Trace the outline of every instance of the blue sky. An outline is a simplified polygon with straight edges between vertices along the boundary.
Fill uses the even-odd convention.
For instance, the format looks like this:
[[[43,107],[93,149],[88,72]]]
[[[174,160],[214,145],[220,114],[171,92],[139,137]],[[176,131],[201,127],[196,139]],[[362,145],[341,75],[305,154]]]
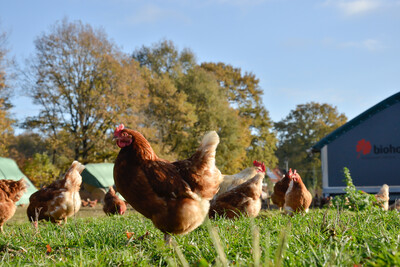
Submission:
[[[66,16],[70,21],[79,20],[96,28],[102,27],[111,39],[125,52],[130,53],[143,45],[149,46],[163,39],[172,40],[179,49],[190,48],[197,57],[198,62],[223,62],[253,73],[260,79],[260,85],[264,92],[264,103],[273,121],[279,121],[298,105],[313,101],[334,105],[350,119],[400,90],[400,0],[305,0],[301,1],[289,0],[150,0],[146,1],[132,0],[34,0],[5,1],[1,2],[0,17],[1,30],[9,33],[8,46],[11,50],[10,54],[23,66],[25,58],[34,53],[34,40],[41,32],[49,32],[49,27]],[[34,114],[37,110],[28,98],[15,94],[13,114],[18,118]]]

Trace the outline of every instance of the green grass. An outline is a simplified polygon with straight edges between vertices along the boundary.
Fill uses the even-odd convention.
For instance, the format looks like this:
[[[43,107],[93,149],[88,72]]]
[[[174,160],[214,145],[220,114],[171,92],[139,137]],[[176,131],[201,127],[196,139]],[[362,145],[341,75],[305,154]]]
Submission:
[[[395,210],[387,212],[376,210],[368,212],[358,212],[330,210],[311,210],[309,214],[290,217],[281,214],[277,211],[263,211],[256,219],[242,218],[232,221],[221,218],[211,221],[207,221],[200,227],[187,235],[174,237],[175,243],[171,246],[165,246],[161,232],[155,228],[149,220],[132,211],[123,216],[106,217],[100,209],[83,209],[64,226],[57,226],[50,223],[40,223],[37,231],[25,218],[24,209],[20,208],[15,217],[4,226],[5,234],[0,236],[0,266],[156,266],[189,266],[229,265],[246,266],[258,265],[269,266],[354,266],[352,265],[400,266],[400,216]],[[126,235],[126,231],[136,233],[130,241]],[[146,233],[150,233],[141,241],[136,238]],[[46,253],[46,244],[52,248],[51,253]]]

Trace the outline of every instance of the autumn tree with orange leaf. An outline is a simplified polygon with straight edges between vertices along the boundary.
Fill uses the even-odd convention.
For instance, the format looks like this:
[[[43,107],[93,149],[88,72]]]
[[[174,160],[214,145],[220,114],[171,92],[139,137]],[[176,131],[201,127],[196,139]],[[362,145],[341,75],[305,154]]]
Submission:
[[[25,84],[26,89],[40,109],[39,115],[29,117],[25,122],[26,127],[32,129],[39,129],[43,135],[47,137],[52,150],[52,162],[56,162],[63,156],[86,162],[95,162],[113,159],[115,151],[114,146],[110,146],[111,138],[111,132],[116,123],[123,122],[135,128],[140,124],[142,117],[140,113],[143,109],[146,99],[147,92],[142,79],[138,63],[125,54],[121,52],[115,44],[109,40],[103,30],[94,28],[79,21],[71,22],[65,19],[53,25],[49,32],[41,34],[35,41],[36,54],[29,61],[29,66],[26,71],[27,77]]]
[[[305,184],[310,187],[321,187],[322,183],[321,164],[319,154],[311,155],[307,152],[311,147],[328,134],[345,123],[348,119],[343,113],[339,113],[336,107],[325,103],[322,104],[314,102],[297,105],[284,119],[274,124],[277,131],[279,140],[277,152],[276,153],[279,159],[280,167],[285,168],[285,161],[288,161],[289,167],[296,169],[300,174]]]
[[[10,99],[11,88],[9,83],[12,77],[12,75],[9,68],[12,63],[11,61],[7,59],[7,53],[8,51],[6,47],[7,41],[7,32],[0,32],[0,156],[9,156],[9,148],[10,140],[13,135],[13,123],[15,122],[11,117],[9,111],[12,106],[9,99]]]

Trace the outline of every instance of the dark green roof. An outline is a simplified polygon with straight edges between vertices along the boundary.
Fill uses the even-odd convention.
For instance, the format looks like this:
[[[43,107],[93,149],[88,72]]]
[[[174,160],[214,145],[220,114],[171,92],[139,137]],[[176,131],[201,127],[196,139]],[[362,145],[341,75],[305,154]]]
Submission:
[[[311,148],[313,152],[318,152],[326,145],[337,139],[339,137],[365,121],[376,114],[385,109],[399,102],[400,102],[400,92],[399,92],[380,102],[364,112],[354,118],[345,124],[335,130],[326,136],[317,143]]]

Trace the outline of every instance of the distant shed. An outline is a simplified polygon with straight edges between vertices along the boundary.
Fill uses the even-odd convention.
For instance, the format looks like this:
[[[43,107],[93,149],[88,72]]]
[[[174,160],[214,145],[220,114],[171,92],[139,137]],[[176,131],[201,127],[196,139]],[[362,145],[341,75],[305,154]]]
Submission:
[[[343,168],[347,167],[350,171],[353,182],[357,188],[369,193],[374,193],[378,192],[382,184],[388,184],[390,188],[390,194],[400,194],[400,174],[399,170],[400,164],[400,92],[386,99],[367,110],[334,131],[322,139],[311,148],[313,152],[321,152],[322,178],[323,194],[336,194],[344,192],[345,185],[344,181]]]
[[[37,190],[30,180],[22,173],[14,160],[9,158],[0,157],[0,179],[19,180],[23,177],[27,186],[27,190],[16,204],[18,205],[23,204],[29,204],[29,198],[33,193],[37,191]]]
[[[85,168],[81,174],[82,178],[81,197],[84,199],[88,198],[93,199],[97,199],[100,201],[102,201],[106,192],[108,191],[108,186],[114,186],[114,182],[113,173],[114,163],[91,163],[85,165]]]

